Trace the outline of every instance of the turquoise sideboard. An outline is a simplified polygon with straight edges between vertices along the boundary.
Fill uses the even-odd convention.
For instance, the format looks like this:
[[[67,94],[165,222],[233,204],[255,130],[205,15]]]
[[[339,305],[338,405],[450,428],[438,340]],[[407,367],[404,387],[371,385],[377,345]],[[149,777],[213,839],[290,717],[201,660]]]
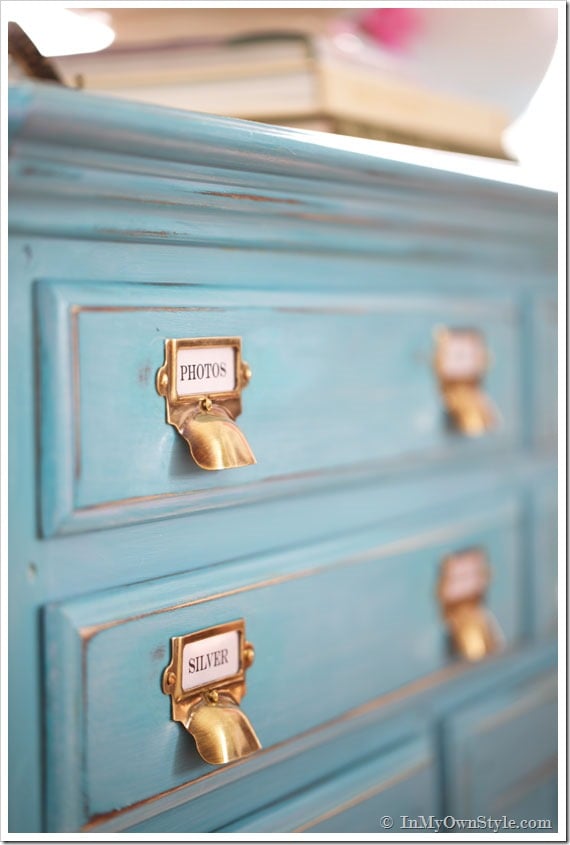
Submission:
[[[478,176],[471,160],[444,155],[431,161],[418,151],[126,103],[47,85],[22,85],[10,94],[9,417],[9,828],[10,832],[163,833],[397,833],[445,830],[481,832],[481,817],[518,830],[557,830],[556,641],[556,339],[557,197],[525,184],[511,166],[484,162]],[[197,339],[219,339],[237,373],[227,390],[184,395],[173,368],[165,360],[168,343]],[[208,672],[231,675],[233,700],[224,686],[195,686],[178,672],[207,671],[186,637],[211,629]],[[232,741],[254,731],[248,754],[219,765],[206,761],[213,728],[200,728],[202,715]],[[210,472],[199,464],[205,442],[211,459],[247,464]],[[185,415],[179,429],[166,418],[178,401]]]

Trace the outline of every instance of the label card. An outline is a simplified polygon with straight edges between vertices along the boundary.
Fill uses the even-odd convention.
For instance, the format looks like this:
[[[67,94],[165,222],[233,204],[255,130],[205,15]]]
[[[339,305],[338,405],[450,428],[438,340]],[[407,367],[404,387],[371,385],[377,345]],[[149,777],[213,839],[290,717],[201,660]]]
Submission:
[[[184,645],[182,657],[182,688],[183,692],[233,676],[240,670],[240,634],[238,630],[234,630],[190,642]]]
[[[231,345],[226,346],[199,346],[191,348],[178,348],[176,358],[176,389],[178,397],[230,392],[236,388],[236,348]]]
[[[441,601],[446,605],[479,597],[485,593],[489,582],[489,572],[486,557],[483,551],[478,549],[471,549],[452,555],[444,561],[439,592]]]
[[[448,379],[470,379],[482,377],[487,365],[487,354],[484,340],[478,332],[471,330],[448,330],[445,334],[441,344],[441,349],[439,355],[439,363],[440,375]]]

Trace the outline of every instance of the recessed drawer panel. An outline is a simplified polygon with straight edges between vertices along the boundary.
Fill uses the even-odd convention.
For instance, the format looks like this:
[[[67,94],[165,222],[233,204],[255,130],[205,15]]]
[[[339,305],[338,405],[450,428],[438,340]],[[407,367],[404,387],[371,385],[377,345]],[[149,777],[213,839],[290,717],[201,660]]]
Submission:
[[[38,358],[41,372],[42,524],[44,534],[127,523],[294,492],[385,471],[436,465],[453,460],[478,461],[485,455],[516,446],[519,439],[519,325],[515,305],[507,299],[464,299],[440,296],[352,298],[272,292],[215,291],[195,286],[61,284],[42,282],[38,285],[41,346]],[[256,465],[212,472],[197,468],[183,439],[165,419],[165,399],[156,392],[155,376],[163,361],[166,338],[239,337],[253,377],[242,395],[242,412],[238,421],[257,459]],[[492,360],[483,389],[497,410],[497,429],[477,439],[460,434],[449,427],[433,365],[435,328],[443,326],[475,328],[481,332]]]
[[[497,692],[492,696],[465,708],[458,714],[449,718],[445,734],[448,763],[448,811],[458,818],[476,818],[480,815],[510,819],[545,820],[545,826],[536,829],[555,831],[557,752],[557,719],[556,676],[548,674]]]
[[[438,778],[437,765],[428,738],[421,738],[398,749],[352,769],[340,776],[292,798],[216,831],[225,834],[236,833],[291,832],[316,834],[355,833],[384,834],[390,831],[399,834],[407,819],[418,820],[423,816],[437,815],[438,799]]]
[[[515,502],[488,501],[420,520],[367,531],[325,543],[91,595],[47,608],[46,654],[48,697],[48,778],[52,829],[75,829],[94,816],[130,805],[214,771],[198,757],[193,738],[171,717],[170,700],[161,687],[164,671],[171,658],[171,639],[243,618],[247,637],[257,650],[254,664],[247,671],[247,691],[242,705],[265,750],[312,730],[372,700],[427,676],[435,684],[441,675],[456,671],[460,662],[450,655],[447,631],[441,615],[437,593],[442,561],[460,549],[484,548],[493,573],[486,605],[500,626],[507,644],[516,640],[520,630],[519,555],[519,509]]]

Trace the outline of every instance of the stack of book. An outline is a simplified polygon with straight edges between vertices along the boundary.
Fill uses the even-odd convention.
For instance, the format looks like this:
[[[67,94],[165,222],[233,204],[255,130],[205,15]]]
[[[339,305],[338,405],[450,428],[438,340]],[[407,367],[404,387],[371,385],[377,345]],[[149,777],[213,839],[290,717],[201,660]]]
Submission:
[[[323,48],[322,38],[280,33],[209,43],[187,41],[153,46],[113,48],[99,53],[61,57],[52,60],[58,73],[66,84],[130,100],[269,123],[391,141],[501,158],[507,158],[500,138],[511,119],[495,106],[455,98],[430,90],[389,72],[352,62]]]

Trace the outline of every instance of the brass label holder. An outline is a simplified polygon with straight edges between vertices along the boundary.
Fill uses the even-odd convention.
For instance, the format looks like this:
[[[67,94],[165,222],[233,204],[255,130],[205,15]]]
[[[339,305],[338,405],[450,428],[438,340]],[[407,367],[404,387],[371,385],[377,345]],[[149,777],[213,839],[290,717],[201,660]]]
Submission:
[[[441,328],[436,331],[436,345],[434,366],[445,408],[452,423],[457,430],[468,436],[479,436],[497,426],[498,415],[492,402],[483,389],[483,381],[490,364],[490,354],[487,348],[482,334],[475,329],[457,329]]]
[[[454,651],[467,660],[474,662],[500,650],[503,645],[503,635],[495,618],[484,604],[491,577],[491,570],[483,549],[471,548],[450,555],[443,560],[437,587],[437,592],[442,614],[448,628]]]
[[[217,338],[165,339],[165,361],[157,372],[156,381],[157,392],[166,399],[166,421],[175,427],[188,444],[191,455],[199,467],[206,470],[220,470],[256,464],[256,459],[244,435],[235,423],[242,410],[241,393],[251,379],[251,370],[241,357],[241,339],[236,337]]]
[[[239,706],[246,692],[246,671],[254,662],[254,648],[245,638],[245,623],[242,619],[171,639],[171,661],[164,671],[162,681],[162,691],[171,697],[172,720],[181,722],[194,739],[200,756],[208,763],[215,765],[225,764],[244,757],[260,749],[261,744],[249,720]]]

